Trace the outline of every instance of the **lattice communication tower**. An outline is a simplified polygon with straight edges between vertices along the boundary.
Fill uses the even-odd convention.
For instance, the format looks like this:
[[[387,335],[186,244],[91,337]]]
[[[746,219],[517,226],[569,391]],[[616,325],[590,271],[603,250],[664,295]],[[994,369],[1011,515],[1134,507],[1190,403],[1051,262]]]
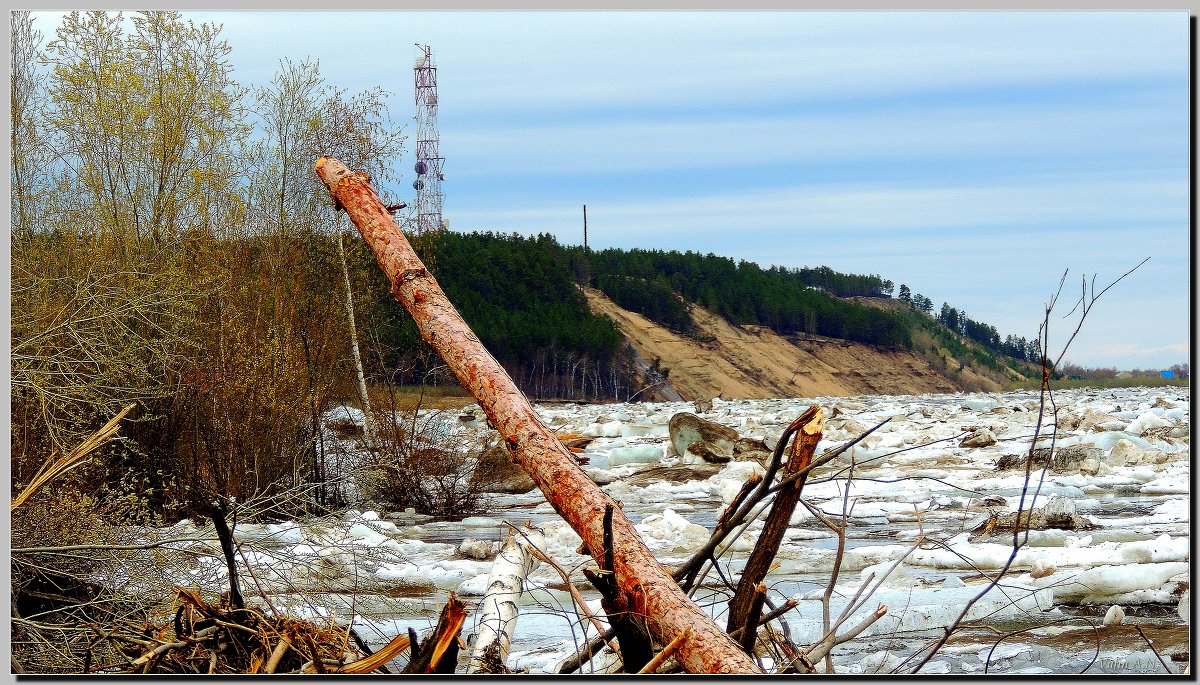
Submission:
[[[421,53],[414,66],[414,85],[416,112],[416,144],[415,148],[416,160],[414,170],[417,176],[413,183],[416,193],[416,230],[418,236],[442,230],[445,226],[442,217],[443,196],[441,186],[444,179],[443,171],[444,159],[439,152],[437,77],[437,71],[429,45],[416,44]]]

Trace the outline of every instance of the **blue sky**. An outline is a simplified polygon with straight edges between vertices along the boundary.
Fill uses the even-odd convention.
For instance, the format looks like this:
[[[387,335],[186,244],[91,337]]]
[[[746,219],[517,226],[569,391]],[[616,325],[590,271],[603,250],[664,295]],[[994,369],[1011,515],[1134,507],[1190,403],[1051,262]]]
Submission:
[[[1013,334],[1035,337],[1044,306],[1066,268],[1072,297],[1085,273],[1104,285],[1148,256],[1151,261],[1100,300],[1067,358],[1086,365],[1162,367],[1187,360],[1189,345],[1188,14],[1177,12],[971,12],[443,13],[186,12],[193,19],[222,23],[240,82],[267,82],[283,57],[318,59],[327,82],[354,91],[378,85],[394,93],[393,114],[412,129],[412,67],[418,42],[431,44],[439,69],[440,128],[446,175],[444,212],[453,229],[555,234],[565,243],[581,243],[581,205],[587,204],[591,245],[690,249],[785,266],[826,265],[845,272],[879,274]],[[1051,341],[1061,345],[1074,323],[1057,319]],[[52,35],[52,14],[38,28]]]

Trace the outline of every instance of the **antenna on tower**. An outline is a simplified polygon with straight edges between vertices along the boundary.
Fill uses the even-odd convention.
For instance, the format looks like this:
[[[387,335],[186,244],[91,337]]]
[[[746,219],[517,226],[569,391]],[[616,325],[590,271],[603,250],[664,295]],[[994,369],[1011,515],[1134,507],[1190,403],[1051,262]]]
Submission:
[[[443,169],[444,159],[439,153],[437,77],[437,71],[429,45],[416,44],[421,53],[417,58],[414,67],[414,88],[416,111],[416,162],[414,169],[416,176],[412,186],[416,191],[416,231],[418,236],[443,230],[446,225],[442,218],[443,198],[441,184],[444,179]]]

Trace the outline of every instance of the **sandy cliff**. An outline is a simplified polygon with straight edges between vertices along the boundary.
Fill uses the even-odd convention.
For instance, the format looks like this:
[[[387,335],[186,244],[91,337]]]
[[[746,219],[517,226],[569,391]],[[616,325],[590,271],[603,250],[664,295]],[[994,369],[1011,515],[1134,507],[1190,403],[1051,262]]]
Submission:
[[[698,340],[670,331],[639,314],[622,309],[597,289],[584,289],[591,309],[614,320],[627,340],[646,361],[669,371],[668,381],[684,399],[712,398],[720,393],[725,399],[870,394],[914,394],[936,392],[953,392],[962,388],[933,369],[927,361],[909,351],[891,352],[860,344],[825,338],[791,342],[766,328],[755,326],[736,326],[700,307],[690,305],[690,311],[699,333]]]

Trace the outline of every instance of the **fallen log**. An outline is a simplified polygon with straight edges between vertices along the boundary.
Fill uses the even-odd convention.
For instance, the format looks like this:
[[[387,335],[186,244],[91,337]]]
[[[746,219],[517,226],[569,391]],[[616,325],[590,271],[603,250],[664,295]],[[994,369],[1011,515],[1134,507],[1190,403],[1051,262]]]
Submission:
[[[683,592],[668,572],[657,562],[619,506],[584,473],[568,450],[538,418],[530,403],[463,320],[416,254],[370,185],[367,174],[352,172],[337,159],[324,157],[316,162],[316,173],[329,189],[336,206],[345,210],[373,252],[378,263],[391,282],[394,296],[413,317],[425,342],[435,349],[465,389],[471,392],[512,451],[514,459],[527,471],[559,515],[579,534],[598,564],[610,553],[616,586],[630,612],[644,618],[653,638],[666,645],[689,627],[693,633],[678,646],[675,657],[687,671],[699,673],[762,673],[761,669]],[[606,506],[616,508],[611,522],[612,549],[604,550],[602,522]]]

